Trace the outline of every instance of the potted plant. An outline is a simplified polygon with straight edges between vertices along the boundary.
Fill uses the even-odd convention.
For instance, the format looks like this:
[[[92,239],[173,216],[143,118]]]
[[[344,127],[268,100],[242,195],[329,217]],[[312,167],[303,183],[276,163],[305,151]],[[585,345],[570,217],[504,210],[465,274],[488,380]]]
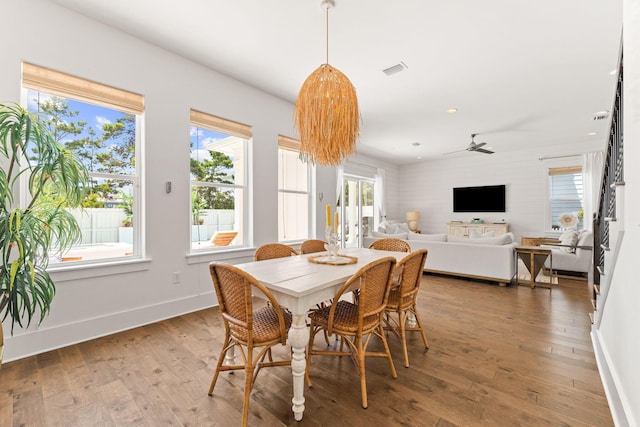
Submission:
[[[191,212],[192,210],[192,241],[196,242],[207,238],[206,226],[204,224],[204,218],[201,217],[202,211],[206,206],[206,202],[199,195],[197,191],[192,191],[191,196],[192,194]]]
[[[66,208],[81,207],[88,184],[88,172],[84,166],[73,154],[58,143],[50,132],[33,114],[16,104],[0,104],[0,197],[0,247],[2,259],[0,266],[0,319],[9,319],[12,335],[15,326],[28,327],[37,314],[39,325],[49,312],[55,292],[55,285],[47,270],[50,255],[63,253],[81,240],[81,231],[75,219]],[[19,181],[22,177],[26,183],[26,192],[19,194]]]
[[[133,244],[133,196],[132,196],[122,192],[119,194],[122,201],[122,205],[121,205],[125,215],[125,217],[122,222],[122,227],[119,227],[118,233],[118,241],[124,243]]]

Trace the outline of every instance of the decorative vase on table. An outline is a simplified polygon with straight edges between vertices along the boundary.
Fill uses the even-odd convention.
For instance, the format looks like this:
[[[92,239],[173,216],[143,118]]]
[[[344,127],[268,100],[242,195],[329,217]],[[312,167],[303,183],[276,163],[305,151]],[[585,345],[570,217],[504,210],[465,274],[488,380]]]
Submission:
[[[336,259],[339,246],[339,237],[332,227],[328,226],[325,231],[325,236],[327,243],[325,247],[329,253],[330,259]]]

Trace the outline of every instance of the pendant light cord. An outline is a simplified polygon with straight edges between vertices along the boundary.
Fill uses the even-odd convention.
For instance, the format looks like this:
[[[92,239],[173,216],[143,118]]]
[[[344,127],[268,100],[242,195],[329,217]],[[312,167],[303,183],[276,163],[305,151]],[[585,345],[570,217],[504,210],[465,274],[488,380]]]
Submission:
[[[326,9],[326,64],[329,64],[328,57],[329,47],[328,49],[329,40],[328,31],[329,31],[328,27],[328,23],[329,17],[328,19],[329,11],[329,6],[327,6]]]

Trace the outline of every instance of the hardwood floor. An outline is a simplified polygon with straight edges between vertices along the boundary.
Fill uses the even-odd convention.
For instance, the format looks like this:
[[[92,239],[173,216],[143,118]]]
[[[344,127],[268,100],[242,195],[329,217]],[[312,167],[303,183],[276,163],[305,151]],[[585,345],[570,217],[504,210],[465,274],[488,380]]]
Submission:
[[[369,409],[361,409],[358,376],[350,359],[330,357],[314,357],[311,373],[313,388],[305,390],[306,410],[302,422],[295,422],[291,410],[291,380],[289,367],[263,369],[258,377],[251,396],[249,424],[257,426],[519,426],[612,426],[613,424],[596,365],[589,333],[590,292],[585,281],[564,280],[552,290],[519,286],[500,287],[492,284],[424,275],[419,303],[431,349],[423,351],[418,333],[409,337],[410,368],[403,368],[402,349],[396,336],[388,335],[399,378],[392,380],[387,362],[382,359],[367,361]],[[235,426],[240,424],[244,381],[243,373],[222,373],[212,398],[207,392],[224,332],[218,309],[210,309],[2,365],[0,369],[0,426]],[[280,347],[277,356],[288,356],[288,348]],[[316,345],[324,345],[324,337],[319,336]]]

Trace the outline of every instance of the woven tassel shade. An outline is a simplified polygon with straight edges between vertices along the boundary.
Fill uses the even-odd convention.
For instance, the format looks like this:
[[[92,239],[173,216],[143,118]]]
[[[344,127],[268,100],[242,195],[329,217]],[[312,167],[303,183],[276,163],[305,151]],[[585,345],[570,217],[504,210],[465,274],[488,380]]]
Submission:
[[[327,39],[327,61],[312,73],[304,82],[299,92],[294,111],[295,116],[294,123],[300,138],[300,153],[302,159],[313,164],[328,166],[340,164],[355,152],[356,139],[359,134],[359,114],[358,103],[355,89],[349,79],[342,72],[328,64],[328,10],[334,5],[332,0],[322,0],[321,5],[326,11]]]
[[[355,89],[348,78],[340,71],[328,64],[323,64],[310,75],[301,87],[295,106],[295,124],[300,137],[300,151],[307,161],[325,166],[339,164],[355,152],[356,140],[359,133],[359,115],[358,104]]]

